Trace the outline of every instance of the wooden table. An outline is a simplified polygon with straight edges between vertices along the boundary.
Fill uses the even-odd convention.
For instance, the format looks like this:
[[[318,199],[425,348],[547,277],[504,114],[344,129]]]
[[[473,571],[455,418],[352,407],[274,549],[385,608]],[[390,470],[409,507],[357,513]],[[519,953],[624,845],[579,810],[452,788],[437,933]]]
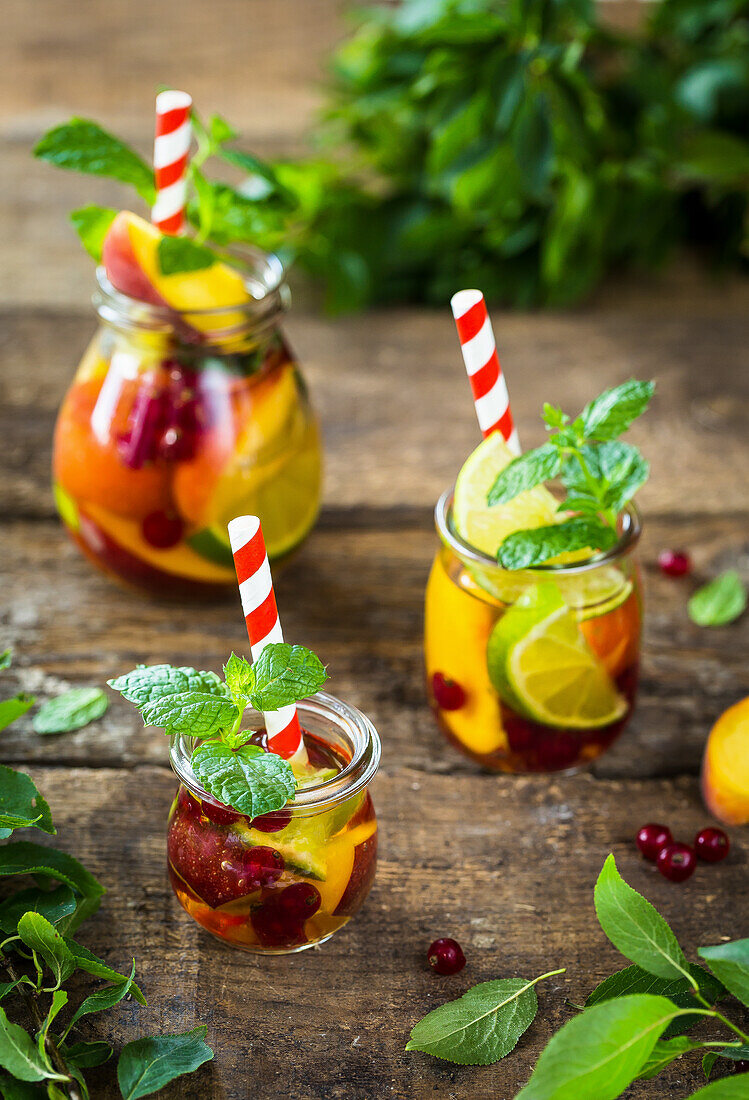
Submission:
[[[696,784],[702,748],[710,724],[730,704],[749,693],[749,616],[728,629],[699,630],[686,617],[686,598],[696,581],[729,566],[749,572],[747,448],[747,284],[715,286],[681,263],[664,279],[607,287],[593,304],[565,314],[495,314],[518,427],[525,446],[541,441],[539,407],[544,398],[575,411],[593,392],[632,375],[659,380],[654,407],[632,436],[652,462],[652,479],[640,498],[647,519],[643,552],[647,607],[642,697],[631,729],[591,772],[570,778],[506,778],[485,774],[442,742],[426,707],[421,664],[422,593],[435,543],[431,506],[478,438],[449,311],[399,310],[332,322],[300,307],[288,324],[323,419],[327,450],[325,505],[319,526],[276,587],[288,637],[316,648],[330,665],[333,691],[369,713],[383,737],[383,765],[374,789],[381,825],[381,864],[364,912],[326,947],[290,959],[257,959],[224,949],[198,930],[175,903],[164,874],[164,818],[175,788],[161,734],[143,729],[131,708],[115,698],[104,721],[77,733],[42,739],[22,720],[3,734],[2,761],[27,767],[50,802],[60,829],[56,841],[94,869],[109,889],[100,912],[81,932],[87,946],[122,968],[134,953],[150,1009],[127,1004],[108,1019],[92,1017],[91,1035],[124,1039],[205,1022],[216,1060],[162,1095],[263,1100],[367,1100],[387,1098],[510,1098],[527,1077],[542,1045],[598,980],[624,963],[596,926],[591,889],[606,853],[613,851],[626,878],[660,906],[687,949],[744,934],[737,917],[747,896],[747,831],[733,830],[730,860],[675,887],[639,860],[631,838],[639,825],[655,816],[686,839],[708,821]],[[47,696],[75,684],[98,684],[138,662],[168,661],[218,669],[227,654],[245,643],[237,598],[213,607],[148,603],[95,575],[67,540],[55,518],[48,480],[50,438],[56,409],[93,326],[90,266],[65,223],[65,211],[85,201],[112,201],[111,188],[30,163],[28,146],[46,126],[74,112],[92,115],[146,147],[151,121],[150,89],[159,80],[190,86],[203,109],[224,111],[249,134],[248,145],[265,152],[296,147],[317,98],[311,87],[320,55],[340,32],[335,0],[253,0],[184,4],[114,3],[92,10],[69,0],[36,0],[33,26],[23,0],[10,0],[5,33],[21,47],[15,63],[0,69],[0,151],[4,165],[0,433],[0,563],[2,595],[0,646],[14,644],[18,659],[1,686]],[[515,1054],[493,1068],[463,1069],[402,1051],[411,1026],[429,1009],[489,977],[536,974],[560,966],[569,970],[542,989],[540,1015]],[[439,934],[460,940],[470,963],[455,979],[436,978],[424,965],[425,947]],[[653,565],[659,548],[687,546],[696,564],[695,579],[668,581]],[[692,1063],[629,1096],[682,1098],[699,1083]],[[101,1073],[96,1097],[117,1093]]]

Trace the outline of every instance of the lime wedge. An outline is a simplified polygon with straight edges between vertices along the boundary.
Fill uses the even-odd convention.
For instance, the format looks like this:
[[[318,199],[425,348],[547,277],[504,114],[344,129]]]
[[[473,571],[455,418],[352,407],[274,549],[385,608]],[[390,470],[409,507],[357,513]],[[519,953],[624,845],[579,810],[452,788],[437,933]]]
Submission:
[[[233,568],[233,558],[226,528],[210,527],[198,531],[187,538],[186,542],[196,554],[218,565],[222,565]]]
[[[520,713],[544,725],[564,729],[591,729],[608,726],[623,717],[627,708],[627,702],[618,692],[606,669],[596,658],[578,628],[576,619],[553,582],[543,582],[527,589],[497,623],[488,642],[487,661],[491,680],[501,698]]]

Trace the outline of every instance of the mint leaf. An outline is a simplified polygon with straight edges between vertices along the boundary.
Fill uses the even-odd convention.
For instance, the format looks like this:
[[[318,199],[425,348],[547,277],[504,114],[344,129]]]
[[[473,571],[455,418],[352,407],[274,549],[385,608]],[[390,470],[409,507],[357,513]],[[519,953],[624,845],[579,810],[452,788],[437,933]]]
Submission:
[[[607,469],[607,455],[601,454],[601,467],[604,474],[611,483],[603,497],[604,506],[617,514],[642,486],[647,481],[650,470],[649,464],[637,449],[628,444],[617,442],[601,444],[601,451],[616,448],[619,455],[618,464],[610,473]]]
[[[232,726],[239,716],[239,710],[232,701],[229,690],[213,672],[201,672],[189,667],[174,668],[168,665],[140,666],[128,674],[108,682],[109,686],[118,691],[140,709],[144,723],[163,728],[167,735],[176,732],[206,738],[223,728]]]
[[[78,209],[71,212],[70,219],[86,250],[97,263],[101,263],[104,240],[117,213],[115,209],[92,204]]]
[[[52,972],[57,987],[76,970],[76,962],[59,931],[41,914],[34,912],[27,912],[18,920],[17,932],[24,944],[37,954]]]
[[[131,992],[140,1005],[146,1005],[145,997],[138,986],[132,979],[132,972],[129,978],[111,967],[103,960],[78,943],[70,937],[65,936],[63,940],[75,959],[77,967],[94,976],[118,984],[131,980]]]
[[[621,996],[638,993],[648,993],[668,997],[678,1008],[699,1008],[695,1001],[693,984],[685,977],[675,978],[664,978],[656,976],[636,965],[632,965],[609,976],[592,991],[585,1003],[586,1007]],[[706,970],[695,964],[688,964],[687,968],[693,979],[698,983],[701,994],[712,1005],[727,993],[725,987]],[[667,1038],[688,1030],[704,1018],[696,1011],[692,1015],[680,1017],[668,1027],[661,1038]]]
[[[312,651],[302,646],[283,643],[274,643],[267,646],[253,666],[255,677],[255,685],[250,697],[251,704],[261,712],[273,711],[314,694],[327,680],[327,673],[321,661]]]
[[[34,150],[34,156],[62,168],[116,179],[121,182],[134,186],[146,203],[152,205],[155,198],[155,189],[152,169],[136,152],[91,120],[73,118],[70,122],[57,126],[44,135]]]
[[[249,701],[249,696],[255,684],[255,673],[253,667],[247,660],[232,653],[224,668],[224,674],[227,687],[235,700]]]
[[[228,121],[218,114],[213,114],[209,121],[207,131],[211,142],[215,145],[220,145],[226,142],[233,140],[238,137],[238,133],[231,125]]]
[[[689,1096],[688,1100],[746,1100],[747,1090],[746,1075],[742,1074],[737,1076],[722,1078],[703,1087]]]
[[[66,932],[77,926],[98,909],[104,889],[90,873],[73,857],[64,852],[27,841],[16,841],[0,846],[0,876],[31,875],[54,879],[68,886],[82,897],[73,915],[63,918],[62,923]]]
[[[557,476],[562,466],[562,459],[558,448],[550,442],[541,447],[527,452],[514,459],[500,471],[487,496],[487,503],[491,506],[501,504],[513,499],[524,491]]]
[[[737,572],[732,569],[719,575],[692,595],[688,602],[688,612],[691,619],[697,626],[710,627],[726,625],[736,620],[745,610],[747,603],[747,593],[746,588]]]
[[[743,1045],[735,1047],[725,1047],[718,1050],[710,1051],[703,1056],[702,1063],[702,1069],[707,1080],[709,1078],[716,1061],[719,1057],[735,1061],[743,1061],[749,1059],[749,1045]]]
[[[549,975],[544,975],[531,981],[519,978],[500,979],[480,983],[469,990],[458,999],[439,1006],[414,1026],[405,1051],[419,1051],[460,1065],[489,1065],[506,1056],[516,1045],[520,1037],[532,1023],[537,1011],[537,1000],[534,985]]]
[[[614,856],[609,854],[599,875],[594,892],[596,912],[603,931],[618,950],[628,958],[651,973],[664,978],[676,978],[688,976],[687,961],[673,933],[665,920],[650,903],[622,879],[616,867]]]
[[[29,776],[6,766],[0,764],[0,828],[8,835],[16,828],[34,826],[49,834],[55,834],[56,830],[53,824],[49,806]]]
[[[645,412],[655,390],[655,385],[652,381],[645,382],[632,379],[622,384],[605,391],[587,405],[581,414],[583,431],[588,439],[602,441],[615,439],[630,427],[632,422]]]
[[[6,648],[4,651],[0,652],[0,671],[8,668],[11,666],[13,653],[12,648]]]
[[[569,421],[569,417],[558,407],[554,406],[546,401],[543,406],[543,419],[548,429],[554,430],[563,428]]]
[[[246,744],[234,750],[220,741],[209,741],[198,746],[192,756],[192,767],[202,786],[219,801],[252,818],[283,808],[294,795],[296,783],[291,766],[278,755],[264,752],[259,746]]]
[[[45,702],[34,717],[32,724],[35,732],[43,735],[69,732],[80,729],[103,716],[108,707],[108,700],[104,690],[95,688],[76,688]]]
[[[617,536],[613,529],[593,517],[584,516],[572,518],[562,523],[511,533],[502,543],[498,552],[498,564],[509,570],[525,569],[548,561],[563,552],[588,548],[606,550],[616,544]]]
[[[109,1043],[102,1041],[79,1041],[71,1045],[61,1044],[61,1051],[68,1065],[80,1068],[91,1068],[101,1065],[111,1057],[113,1050]]]
[[[165,697],[195,692],[213,695],[221,699],[230,700],[230,693],[217,675],[211,671],[198,671],[188,666],[176,667],[166,664],[150,666],[140,665],[132,671],[108,682],[108,686],[121,693],[128,701],[132,702],[140,709],[146,704]]]
[[[187,237],[183,237],[166,235],[161,238],[157,247],[157,253],[160,272],[165,276],[208,269],[217,262],[217,257],[211,249]]]
[[[83,1002],[79,1005],[66,1030],[66,1035],[77,1021],[84,1016],[110,1009],[128,995],[132,988],[135,970],[135,962],[133,961],[131,972],[127,979],[116,984],[97,991],[85,998]]]
[[[213,1058],[213,1051],[204,1041],[207,1031],[206,1026],[200,1026],[183,1033],[145,1038],[129,1043],[124,1047],[119,1059],[117,1073],[120,1090],[124,1100],[132,1100],[155,1093],[177,1077],[192,1072],[205,1062]]]
[[[77,906],[75,894],[68,885],[62,884],[51,890],[46,890],[36,887],[18,891],[0,904],[0,929],[7,935],[16,934],[18,922],[24,914],[32,911],[40,914],[54,925],[74,912]]]
[[[529,1082],[517,1095],[517,1100],[613,1100],[632,1082],[651,1053],[663,1030],[680,1012],[667,998],[648,995],[632,995],[603,1003],[586,1010],[565,1024],[551,1039],[541,1054]]]
[[[10,699],[0,702],[0,730],[5,728],[19,717],[26,713],[33,706],[35,698],[24,693],[21,693]]]
[[[741,1001],[745,1006],[749,1007],[749,938],[713,946],[698,948],[698,954],[705,960],[712,971],[731,993]]]
[[[9,1021],[4,1010],[0,1006],[0,1065],[17,1079],[28,1082],[49,1079],[63,1080],[64,1078],[48,1069],[32,1039],[23,1028]]]

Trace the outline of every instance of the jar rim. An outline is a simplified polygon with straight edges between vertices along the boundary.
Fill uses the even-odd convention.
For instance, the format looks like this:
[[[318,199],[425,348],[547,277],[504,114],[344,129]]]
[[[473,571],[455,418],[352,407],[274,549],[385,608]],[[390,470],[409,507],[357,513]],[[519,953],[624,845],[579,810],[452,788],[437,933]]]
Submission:
[[[638,543],[642,529],[642,516],[636,505],[630,500],[618,515],[619,536],[616,544],[608,550],[596,552],[582,561],[570,563],[546,563],[529,567],[516,572],[527,572],[544,576],[574,575],[588,572],[616,561],[632,552]],[[435,508],[435,527],[442,541],[467,565],[479,566],[484,570],[493,570],[500,574],[512,572],[503,568],[496,559],[479,550],[461,538],[454,529],[453,518],[454,485],[443,492]]]
[[[339,773],[325,781],[300,788],[287,806],[297,814],[312,814],[340,803],[368,786],[378,769],[381,755],[381,742],[374,725],[358,708],[324,692],[319,692],[297,704],[300,722],[304,729],[311,719],[333,722],[347,743],[352,757]],[[217,800],[204,790],[192,769],[190,761],[191,751],[197,739],[181,734],[173,734],[170,743],[170,764],[178,779],[202,800],[219,804]],[[245,712],[248,728],[263,728],[263,716],[259,712],[249,709]]]

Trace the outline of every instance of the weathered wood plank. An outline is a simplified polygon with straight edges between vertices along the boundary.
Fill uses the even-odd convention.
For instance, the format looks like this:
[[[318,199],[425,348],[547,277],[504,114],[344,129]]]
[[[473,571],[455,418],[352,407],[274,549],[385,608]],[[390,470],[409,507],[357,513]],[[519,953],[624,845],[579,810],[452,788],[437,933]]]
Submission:
[[[54,842],[76,854],[108,887],[100,913],[78,933],[83,943],[115,965],[124,968],[135,954],[149,1009],[128,1003],[105,1017],[90,1017],[84,1027],[84,1037],[124,1039],[206,1023],[218,1058],[208,1067],[163,1093],[164,1097],[290,1100],[453,1097],[457,1100],[507,1100],[522,1085],[547,1037],[571,1015],[565,997],[579,1003],[602,977],[625,964],[597,927],[591,890],[607,852],[614,850],[622,874],[664,912],[691,958],[699,945],[736,935],[735,916],[747,899],[749,838],[736,831],[730,859],[716,867],[701,867],[686,885],[674,888],[639,858],[631,838],[636,828],[656,811],[681,836],[690,837],[706,819],[693,780],[603,781],[584,775],[562,781],[492,777],[426,775],[390,758],[374,787],[382,831],[382,859],[370,900],[352,924],[321,949],[292,958],[257,959],[223,947],[198,930],[173,899],[164,872],[164,821],[174,790],[174,779],[166,769],[143,766],[130,773],[106,770],[34,768],[31,773],[49,801],[60,831]],[[455,1067],[402,1050],[411,1027],[427,1011],[479,981],[502,976],[533,976],[566,965],[567,974],[539,988],[539,1017],[509,1059],[489,1069]],[[424,951],[437,935],[453,935],[464,947],[469,965],[455,978],[436,978],[425,965]],[[658,1083],[658,1100],[679,1100],[700,1084],[699,1060],[681,1063]],[[627,1096],[653,1100],[651,1085],[635,1087]],[[99,1084],[93,1094],[105,1100],[116,1097],[116,1090]]]
[[[421,639],[424,585],[436,543],[427,512],[369,514],[362,510],[349,527],[347,511],[325,513],[319,530],[276,582],[287,637],[317,649],[331,668],[331,691],[361,706],[383,733],[386,755],[415,770],[474,776],[476,768],[443,742],[427,709],[423,684]],[[139,663],[167,662],[219,669],[231,650],[246,650],[243,622],[234,592],[219,606],[156,603],[127,592],[93,571],[54,523],[17,521],[0,534],[4,602],[0,643],[17,646],[17,667],[4,677],[8,686],[46,695],[73,683],[99,683]],[[688,622],[685,601],[695,582],[664,579],[652,562],[660,546],[689,545],[700,577],[734,565],[746,567],[749,548],[744,515],[710,518],[653,518],[643,540],[646,622],[642,692],[631,728],[595,768],[603,776],[669,775],[697,771],[707,730],[725,708],[749,692],[749,674],[744,657],[749,646],[749,616],[725,629],[703,630]],[[163,762],[165,749],[161,734],[143,731],[133,710],[116,697],[105,720],[89,729],[58,738],[42,738],[30,733],[30,720],[21,720],[3,734],[3,751],[8,759],[133,766],[137,761]]]

